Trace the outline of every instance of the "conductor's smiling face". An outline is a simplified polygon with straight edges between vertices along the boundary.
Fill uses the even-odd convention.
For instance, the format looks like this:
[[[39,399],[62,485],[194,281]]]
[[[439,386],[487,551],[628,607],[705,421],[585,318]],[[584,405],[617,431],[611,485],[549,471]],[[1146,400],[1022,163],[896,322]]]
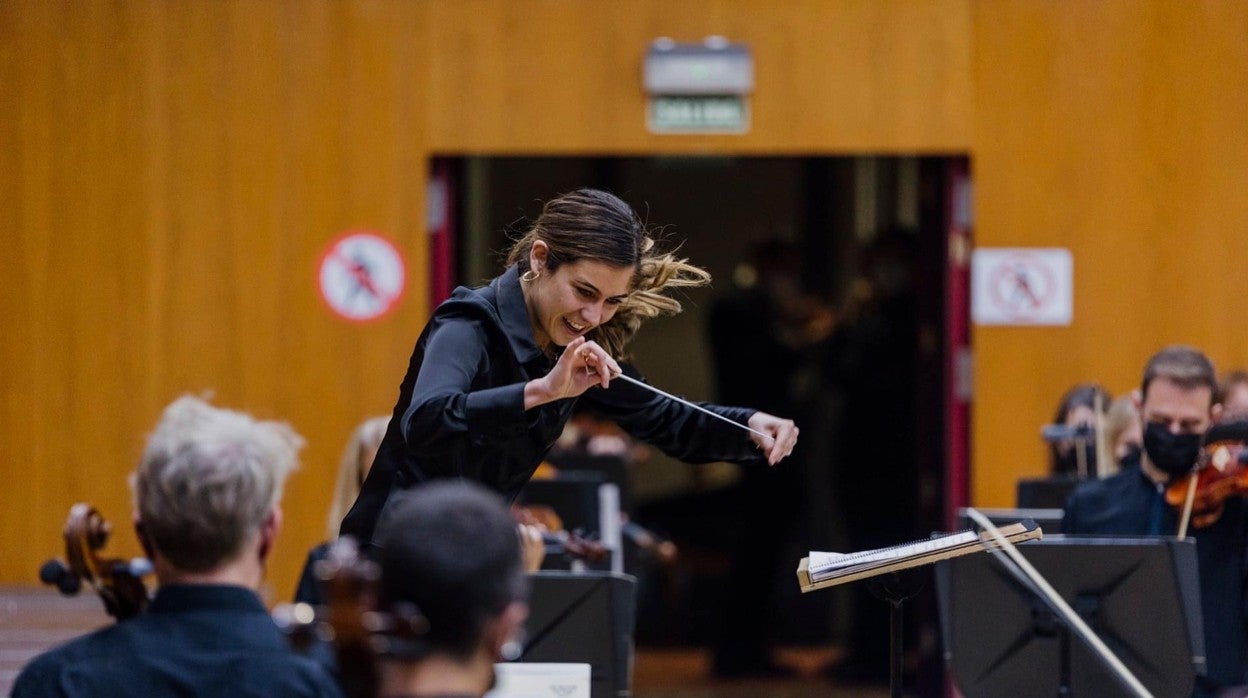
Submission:
[[[627,296],[633,274],[632,267],[619,267],[589,260],[566,263],[551,271],[546,263],[546,250],[544,242],[536,241],[530,255],[530,268],[541,272],[537,279],[525,283],[527,302],[537,344],[543,347],[551,345],[565,346],[574,339],[609,321]]]

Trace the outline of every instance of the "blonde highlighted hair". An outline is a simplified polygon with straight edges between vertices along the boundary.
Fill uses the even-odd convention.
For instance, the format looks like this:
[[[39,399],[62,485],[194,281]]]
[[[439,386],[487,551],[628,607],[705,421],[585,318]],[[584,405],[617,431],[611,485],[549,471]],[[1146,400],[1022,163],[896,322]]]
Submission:
[[[628,204],[609,192],[585,188],[564,194],[548,201],[532,227],[514,243],[508,254],[507,263],[517,265],[521,273],[529,271],[529,253],[534,241],[541,240],[548,246],[547,269],[553,271],[563,264],[585,260],[634,269],[630,291],[610,321],[593,329],[588,336],[613,356],[622,358],[628,343],[645,320],[666,314],[673,315],[682,311],[681,303],[667,294],[676,289],[703,286],[711,283],[709,273],[670,252],[660,250],[655,237],[651,236],[636,213]]]
[[[341,454],[333,496],[328,514],[327,525],[328,539],[337,539],[342,520],[356,500],[386,431],[389,420],[389,416],[378,416],[366,420],[356,427]]]

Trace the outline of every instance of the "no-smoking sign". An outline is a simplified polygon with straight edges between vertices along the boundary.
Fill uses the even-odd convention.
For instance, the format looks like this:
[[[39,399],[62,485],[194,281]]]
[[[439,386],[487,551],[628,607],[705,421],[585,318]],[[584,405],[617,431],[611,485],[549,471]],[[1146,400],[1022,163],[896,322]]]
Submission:
[[[972,260],[972,317],[978,325],[1069,325],[1073,318],[1073,263],[1070,251],[1063,248],[986,248],[974,250]]]
[[[323,299],[333,312],[345,319],[356,322],[365,322],[379,319],[393,310],[404,292],[406,280],[404,261],[397,247],[387,239],[375,233],[366,231],[352,231],[334,240],[322,255],[318,273],[319,288]]]

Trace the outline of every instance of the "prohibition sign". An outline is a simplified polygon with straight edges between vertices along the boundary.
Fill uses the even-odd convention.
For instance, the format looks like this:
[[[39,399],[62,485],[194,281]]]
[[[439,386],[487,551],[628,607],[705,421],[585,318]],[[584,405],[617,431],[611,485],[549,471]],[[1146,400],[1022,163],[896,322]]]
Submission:
[[[1057,285],[1052,270],[1032,256],[1020,253],[1003,259],[993,268],[989,283],[989,291],[992,302],[999,312],[1019,320],[1033,319],[1046,312],[1055,299]]]
[[[332,311],[346,320],[356,322],[369,322],[385,316],[395,308],[405,289],[406,278],[404,261],[397,247],[387,239],[375,233],[366,231],[352,231],[333,241],[322,255],[318,274],[321,296]]]

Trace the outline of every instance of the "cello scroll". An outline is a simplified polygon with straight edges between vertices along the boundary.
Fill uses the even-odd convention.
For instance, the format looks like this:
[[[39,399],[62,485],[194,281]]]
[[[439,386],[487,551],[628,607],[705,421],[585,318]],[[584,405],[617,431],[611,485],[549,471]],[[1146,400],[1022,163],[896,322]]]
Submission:
[[[78,594],[84,581],[91,586],[101,598],[108,613],[120,622],[144,611],[148,602],[148,593],[142,577],[153,572],[149,561],[143,558],[128,559],[100,557],[99,553],[108,541],[113,529],[95,507],[85,503],[78,503],[71,507],[63,532],[65,544],[66,561],[50,560],[41,567],[39,575],[42,582],[56,587],[65,595]]]

